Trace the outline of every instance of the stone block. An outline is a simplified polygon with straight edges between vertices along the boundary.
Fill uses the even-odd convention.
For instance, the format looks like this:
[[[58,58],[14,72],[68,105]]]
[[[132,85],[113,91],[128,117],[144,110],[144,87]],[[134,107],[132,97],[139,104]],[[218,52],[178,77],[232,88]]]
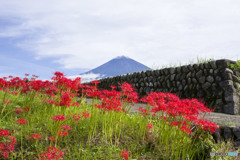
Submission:
[[[203,75],[203,71],[201,70],[196,73],[196,78],[198,78],[198,79]]]
[[[220,87],[225,87],[231,85],[233,85],[233,81],[229,80],[224,80],[226,81],[222,81],[219,83]]]
[[[199,78],[199,81],[202,85],[204,83],[206,79],[205,76],[203,76]]]
[[[224,130],[223,134],[225,135],[223,135],[225,140],[233,139],[233,135],[230,127],[225,127]]]
[[[196,70],[199,70],[199,64],[193,64],[193,68]]]
[[[230,65],[230,61],[225,59],[220,59],[222,60],[217,60],[216,63],[217,67],[221,69],[222,68],[226,68]]]
[[[240,127],[237,127],[233,128],[233,133],[237,140],[240,140]]]
[[[176,69],[172,67],[170,69],[169,67],[170,74],[174,74]]]
[[[190,71],[193,71],[194,70],[193,65],[191,65],[191,64],[187,66]]]
[[[214,80],[213,76],[207,76],[207,81],[211,83],[215,81]]]
[[[235,104],[237,103],[227,103],[229,104],[225,104],[223,107],[223,112],[227,114],[235,115],[239,114],[239,106]]]
[[[217,68],[216,61],[210,61],[209,63],[211,67],[211,68],[216,69]]]
[[[207,82],[203,84],[202,87],[204,90],[208,89],[211,85],[211,83]]]

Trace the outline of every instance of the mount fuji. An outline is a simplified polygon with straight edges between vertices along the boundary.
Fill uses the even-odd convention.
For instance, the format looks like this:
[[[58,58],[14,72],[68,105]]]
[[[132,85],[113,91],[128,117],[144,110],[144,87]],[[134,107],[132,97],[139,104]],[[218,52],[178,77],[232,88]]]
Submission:
[[[128,57],[124,56],[119,56],[103,64],[98,67],[91,70],[87,72],[80,74],[79,77],[81,77],[83,82],[88,82],[90,81],[104,78],[109,77],[125,74],[130,73],[138,72],[147,70],[151,70],[152,69],[148,67]]]

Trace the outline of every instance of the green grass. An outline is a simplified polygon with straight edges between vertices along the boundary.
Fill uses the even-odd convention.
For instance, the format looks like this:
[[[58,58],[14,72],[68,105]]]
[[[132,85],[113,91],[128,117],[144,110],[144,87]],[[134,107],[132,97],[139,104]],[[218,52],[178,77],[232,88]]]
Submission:
[[[216,144],[211,134],[197,126],[191,126],[192,133],[190,134],[179,129],[181,125],[176,126],[170,125],[171,122],[185,120],[181,117],[172,117],[167,114],[165,120],[160,117],[164,116],[160,114],[152,115],[143,115],[138,112],[131,114],[127,112],[111,110],[101,109],[104,105],[96,99],[93,99],[91,104],[85,103],[85,97],[69,96],[71,89],[65,86],[72,82],[63,78],[57,82],[58,92],[51,96],[45,92],[54,89],[54,86],[47,86],[36,81],[25,83],[31,88],[42,86],[38,89],[31,89],[25,93],[22,87],[11,87],[0,89],[0,131],[7,130],[10,136],[4,136],[3,132],[0,132],[0,144],[14,144],[14,150],[9,152],[8,159],[20,159],[25,160],[42,159],[46,158],[46,154],[60,157],[54,159],[79,160],[106,159],[119,160],[123,159],[121,155],[122,151],[127,151],[130,157],[124,159],[136,159],[140,160],[147,159],[158,160],[213,159],[219,160],[219,155],[211,158],[209,152],[230,151],[238,151],[230,146],[225,146],[223,142]],[[120,100],[125,110],[130,110],[129,106],[125,103],[126,97],[121,97]],[[60,105],[63,100],[67,102],[69,97],[70,99],[72,106]],[[64,119],[54,120],[56,115],[64,115]],[[49,147],[56,147],[57,152],[47,151]],[[4,159],[3,154],[4,149],[0,148],[0,159]],[[27,120],[25,124],[16,123],[21,119]],[[46,103],[46,99],[56,102],[56,104]],[[40,137],[36,139],[31,136],[38,134]],[[11,136],[16,138],[16,142],[11,141]],[[50,137],[54,137],[56,141],[49,140]],[[116,101],[109,99],[108,104]],[[149,112],[150,105],[146,106]],[[224,159],[229,159],[229,157],[221,157]],[[191,121],[185,121],[190,125]],[[71,127],[66,130],[66,126]],[[65,84],[60,85],[63,81]],[[61,128],[65,125],[65,129]]]
[[[0,91],[0,99],[8,99],[12,102],[7,105],[1,102],[1,118],[0,123],[1,129],[7,129],[16,137],[17,141],[15,152],[10,155],[10,159],[29,159],[40,158],[39,155],[49,146],[55,146],[64,151],[64,159],[120,159],[119,152],[123,150],[128,150],[130,154],[130,159],[179,159],[179,157],[183,157],[191,159],[199,153],[200,157],[204,155],[207,148],[208,151],[214,151],[213,143],[211,140],[207,139],[192,140],[189,136],[178,129],[170,126],[159,120],[155,120],[151,117],[143,116],[139,114],[128,114],[121,112],[106,112],[104,115],[101,110],[80,102],[81,106],[80,107],[74,106],[67,108],[63,108],[48,104],[42,102],[42,98],[35,96],[32,101],[28,101],[30,98],[23,94],[19,94],[16,96]],[[83,112],[88,110],[91,115],[89,118],[83,118],[78,122],[72,121],[71,118],[73,114]],[[69,131],[68,136],[62,137],[56,135],[62,125],[63,124],[68,125],[73,129]],[[51,119],[53,115],[58,115],[63,114],[67,117],[66,121],[55,122]],[[29,112],[23,112],[20,116],[13,111],[17,107],[23,108],[27,106],[31,108]],[[42,137],[38,140],[30,140],[26,135],[31,135],[37,133]],[[27,120],[27,124],[21,125],[17,124],[16,119],[23,118]],[[54,143],[47,140],[48,136],[55,136],[58,140]],[[151,122],[154,127],[151,131],[146,129],[146,125]],[[206,137],[211,138],[210,135],[201,134]],[[222,149],[225,150],[227,147],[223,145]]]
[[[189,60],[189,62],[182,64],[183,63],[173,64],[164,65],[154,64],[150,67],[155,70],[167,68],[174,67],[174,68],[184,66],[182,65],[197,64],[205,63],[215,60],[214,58],[208,58],[204,57],[206,58],[202,57],[197,57],[195,61],[195,59]]]

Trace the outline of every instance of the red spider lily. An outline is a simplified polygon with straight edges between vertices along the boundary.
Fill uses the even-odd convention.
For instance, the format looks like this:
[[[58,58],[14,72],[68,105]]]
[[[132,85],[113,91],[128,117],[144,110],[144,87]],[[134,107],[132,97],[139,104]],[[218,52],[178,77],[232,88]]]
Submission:
[[[61,125],[63,126],[59,128],[66,130],[71,130],[72,128],[71,129],[69,125]]]
[[[23,118],[24,119],[18,119],[17,122],[19,124],[26,124],[27,121]]]
[[[15,107],[15,111],[17,114],[21,114],[23,111],[23,109],[19,107],[17,107],[16,109]]]
[[[79,121],[81,117],[82,116],[78,113],[74,113],[76,114],[73,114],[73,120],[75,121]]]
[[[153,126],[153,124],[152,123],[148,123],[146,127],[148,127],[146,128],[150,130]]]
[[[7,151],[1,151],[0,154],[4,159],[8,159],[9,157],[9,152]],[[0,146],[1,148],[1,144]]]
[[[65,75],[62,73],[57,71],[53,74],[57,77],[63,77]]]
[[[132,86],[128,83],[124,82],[126,83],[122,83],[120,86],[120,87],[125,95],[126,92],[127,93],[129,93],[133,91],[133,90]]]
[[[33,77],[38,78],[38,76],[36,75],[32,75]]]
[[[10,100],[6,99],[4,101],[5,104],[10,104],[12,102]]]
[[[109,90],[103,90],[100,95],[99,97],[100,99],[104,99],[109,98],[109,99],[113,98],[120,99],[122,95],[122,93],[118,92],[115,90],[107,91]]]
[[[166,120],[166,117],[165,116],[161,116],[160,119]]]
[[[15,137],[9,136],[7,136],[7,138],[5,142],[0,142],[0,154],[4,159],[8,159],[9,158],[9,154],[13,152],[15,147],[16,141]]]
[[[29,136],[27,135],[28,138],[32,140],[33,139],[37,140],[41,138],[41,137],[38,133],[36,134],[32,134],[32,136]]]
[[[81,105],[79,103],[75,102],[71,104],[71,106],[75,106],[79,107]]]
[[[61,100],[59,105],[62,106],[64,106],[69,107],[72,100],[71,101],[71,97],[73,97],[73,94],[70,92],[63,92],[61,96]]]
[[[118,111],[122,111],[121,104],[120,100],[116,99],[117,98],[114,98],[110,99],[103,99],[102,102],[102,106],[104,110],[111,110]]]
[[[129,155],[128,151],[121,151],[120,155],[124,160],[128,160]]]
[[[49,147],[47,151],[40,155],[41,159],[42,160],[58,160],[62,159],[62,158],[64,154],[62,151],[54,146],[53,147]]]
[[[55,137],[50,136],[49,138],[48,136],[48,140],[51,141],[56,142],[56,141]]]
[[[87,118],[91,117],[90,116],[90,113],[88,111],[84,111],[83,113],[82,111],[82,117]]]
[[[116,88],[116,86],[112,85],[110,87],[112,90]]]
[[[0,130],[0,136],[9,136],[9,132],[7,130],[1,129]]]
[[[100,83],[100,81],[95,80],[90,83],[96,85]]]
[[[211,132],[212,133],[213,133],[219,130],[219,126],[212,122],[205,119],[198,119],[193,122],[204,129],[202,130],[207,130]]]
[[[186,126],[181,126],[180,129],[181,130],[184,132],[189,133],[187,134],[191,134],[191,129],[190,129]]]
[[[142,115],[148,115],[149,113],[147,110],[142,107],[139,107],[138,110]]]
[[[24,110],[27,112],[29,112],[30,108],[29,110],[29,107],[25,107]]]
[[[57,105],[57,104],[54,100],[48,99],[44,99],[43,102],[44,103],[52,104]]]
[[[19,93],[16,91],[12,91],[11,94],[13,95],[17,95]]]
[[[57,115],[55,116],[54,117],[53,115],[52,120],[57,121],[64,121],[66,119],[64,115]]]
[[[25,76],[29,76],[29,74],[25,74]]]
[[[65,131],[60,131],[59,130],[58,135],[63,136],[67,136],[69,134]]]
[[[13,136],[9,136],[8,139],[9,139],[11,144],[16,144],[16,138]]]

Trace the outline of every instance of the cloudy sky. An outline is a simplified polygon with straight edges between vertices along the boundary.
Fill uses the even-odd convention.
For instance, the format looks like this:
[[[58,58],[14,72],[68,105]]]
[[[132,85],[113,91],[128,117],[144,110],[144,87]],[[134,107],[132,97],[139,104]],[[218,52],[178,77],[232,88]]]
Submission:
[[[218,59],[223,58],[235,60],[240,59],[240,0],[137,0],[50,0],[0,0],[0,77],[7,75],[21,76],[27,73],[38,75],[43,79],[49,79],[54,71],[59,71],[63,72],[68,76],[75,75],[92,69],[118,56],[124,55],[150,67],[157,67],[175,64],[183,64],[197,59],[197,57]]]

